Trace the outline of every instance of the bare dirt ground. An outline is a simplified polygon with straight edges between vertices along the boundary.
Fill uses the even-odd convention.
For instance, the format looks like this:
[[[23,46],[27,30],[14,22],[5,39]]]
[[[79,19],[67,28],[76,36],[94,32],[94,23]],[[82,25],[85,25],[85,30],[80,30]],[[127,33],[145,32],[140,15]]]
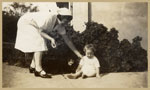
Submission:
[[[29,73],[27,68],[23,68],[14,66],[7,65],[6,63],[3,63],[3,84],[2,82],[3,88],[146,88],[147,86],[147,72],[130,72],[114,73],[110,73],[103,75],[102,73],[101,76],[103,77],[99,78],[94,78],[80,79],[82,78],[76,79],[66,79],[62,74],[58,75],[53,75],[51,79],[47,79],[38,77],[36,77],[32,74]]]

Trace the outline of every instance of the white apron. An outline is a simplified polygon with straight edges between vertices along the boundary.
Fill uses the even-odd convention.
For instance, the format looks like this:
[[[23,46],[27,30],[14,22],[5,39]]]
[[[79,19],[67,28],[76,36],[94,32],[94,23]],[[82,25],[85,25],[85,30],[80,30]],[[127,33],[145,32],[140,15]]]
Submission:
[[[22,16],[19,20],[17,26],[18,27],[17,30],[17,35],[16,39],[15,48],[22,51],[23,52],[30,52],[43,51],[47,51],[48,49],[46,45],[46,43],[44,39],[40,34],[41,31],[39,30],[45,30],[46,32],[50,32],[52,31],[56,21],[57,15],[58,14],[54,14],[49,12],[36,12],[34,13],[28,13]],[[33,27],[35,26],[38,27],[38,28]],[[38,29],[39,27],[41,29]]]

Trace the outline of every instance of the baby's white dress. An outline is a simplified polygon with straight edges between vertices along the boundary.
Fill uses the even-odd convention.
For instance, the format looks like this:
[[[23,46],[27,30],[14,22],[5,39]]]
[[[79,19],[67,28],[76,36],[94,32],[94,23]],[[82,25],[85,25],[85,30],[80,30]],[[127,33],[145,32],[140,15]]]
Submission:
[[[83,67],[81,69],[83,74],[88,76],[92,76],[96,74],[96,68],[100,67],[99,61],[98,60],[95,56],[92,58],[91,59],[86,56],[84,56],[81,60],[79,64]]]

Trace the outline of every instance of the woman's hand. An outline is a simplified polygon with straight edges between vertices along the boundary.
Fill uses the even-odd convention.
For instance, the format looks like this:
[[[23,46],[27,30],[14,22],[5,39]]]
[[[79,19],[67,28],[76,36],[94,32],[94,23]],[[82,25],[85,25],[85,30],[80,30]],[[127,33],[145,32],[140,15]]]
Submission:
[[[54,48],[56,48],[56,44],[54,39],[51,39],[51,46]]]
[[[44,32],[40,32],[41,36],[51,41],[51,45],[53,48],[57,48],[56,47],[55,39],[54,39],[48,35],[48,34]]]
[[[78,56],[81,60],[83,56],[83,54],[82,56],[79,52]]]

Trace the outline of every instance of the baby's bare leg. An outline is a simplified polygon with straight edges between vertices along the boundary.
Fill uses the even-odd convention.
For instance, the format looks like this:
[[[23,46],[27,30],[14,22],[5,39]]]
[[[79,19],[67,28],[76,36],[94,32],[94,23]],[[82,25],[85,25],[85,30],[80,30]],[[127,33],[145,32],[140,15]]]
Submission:
[[[95,77],[96,76],[96,72],[83,72],[82,74],[82,78]]]
[[[70,79],[77,79],[82,73],[81,69],[80,71],[79,71],[74,74],[68,75],[66,76]]]
[[[74,74],[76,77],[80,76],[82,73],[82,71],[80,70]]]

